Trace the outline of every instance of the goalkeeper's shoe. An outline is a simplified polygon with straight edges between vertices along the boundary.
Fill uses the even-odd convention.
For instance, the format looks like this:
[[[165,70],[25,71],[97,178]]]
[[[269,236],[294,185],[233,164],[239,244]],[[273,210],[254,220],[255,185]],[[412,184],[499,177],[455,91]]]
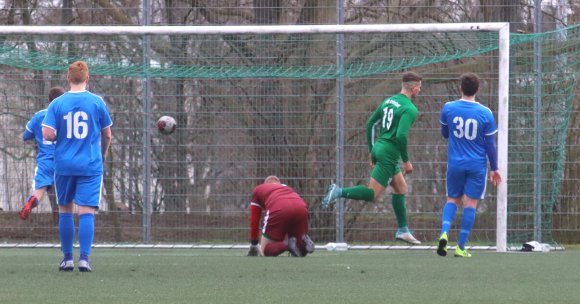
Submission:
[[[89,261],[84,259],[80,259],[78,263],[78,270],[81,272],[91,272],[92,270],[89,264]]]
[[[417,245],[421,244],[421,242],[414,237],[411,232],[408,228],[399,228],[396,233],[395,235],[395,239],[400,240],[406,242],[410,244]]]
[[[305,249],[308,254],[314,252],[315,248],[315,244],[307,234],[306,234],[302,236],[302,240],[304,243]]]
[[[300,250],[297,245],[297,241],[295,237],[289,237],[287,241],[288,250],[290,254],[294,257],[301,257],[302,255]]]
[[[30,195],[24,205],[19,214],[21,220],[26,220],[29,216],[33,208],[34,208],[38,205],[38,201],[36,197],[32,195]]]
[[[68,260],[64,259],[63,259],[59,265],[59,271],[62,271],[69,272],[74,270],[74,261],[71,259]]]
[[[455,250],[455,252],[454,256],[457,257],[471,258],[473,256],[465,249],[462,250],[458,245]]]
[[[322,200],[322,207],[326,209],[327,208],[329,207],[330,203],[341,195],[342,191],[342,189],[335,184],[332,184],[328,186],[326,194]]]
[[[445,232],[443,233],[442,233],[439,239],[438,246],[436,251],[438,255],[443,257],[447,255],[447,249],[448,237],[446,232]]]

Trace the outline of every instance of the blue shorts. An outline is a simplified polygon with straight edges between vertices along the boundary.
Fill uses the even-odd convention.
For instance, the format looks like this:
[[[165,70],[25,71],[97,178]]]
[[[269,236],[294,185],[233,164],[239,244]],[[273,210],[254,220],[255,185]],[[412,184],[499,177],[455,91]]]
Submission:
[[[43,187],[48,187],[49,190],[54,183],[54,159],[44,159],[37,161],[37,165],[35,171],[34,185],[34,189],[37,190]]]
[[[453,198],[461,198],[464,194],[473,199],[484,199],[486,190],[487,176],[487,168],[483,167],[473,168],[473,166],[451,166],[448,164],[446,177],[447,181],[447,196]]]
[[[71,176],[55,175],[55,190],[59,205],[67,205],[74,200],[76,205],[94,207],[98,209],[100,202],[103,179],[103,175],[87,176]]]

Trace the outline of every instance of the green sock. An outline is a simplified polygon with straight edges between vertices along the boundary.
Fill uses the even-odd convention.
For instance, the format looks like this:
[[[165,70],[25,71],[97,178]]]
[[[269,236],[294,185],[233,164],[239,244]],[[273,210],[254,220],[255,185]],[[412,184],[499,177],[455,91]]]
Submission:
[[[407,227],[407,219],[406,212],[405,199],[405,195],[401,194],[393,194],[392,197],[392,205],[394,212],[395,213],[399,229],[400,228]]]
[[[363,200],[369,202],[373,201],[374,199],[374,191],[371,189],[365,186],[359,185],[360,186],[356,186],[342,189],[342,193],[341,197],[350,199]]]

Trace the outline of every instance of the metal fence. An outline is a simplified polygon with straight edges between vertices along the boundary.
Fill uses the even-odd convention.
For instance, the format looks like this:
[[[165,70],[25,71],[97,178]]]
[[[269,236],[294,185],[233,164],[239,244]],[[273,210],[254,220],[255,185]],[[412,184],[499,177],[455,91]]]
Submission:
[[[319,209],[319,201],[327,184],[336,179],[336,80],[315,70],[313,78],[298,67],[328,67],[336,62],[335,37],[273,37],[223,36],[200,40],[180,36],[151,38],[151,64],[162,69],[163,65],[209,67],[246,60],[247,71],[173,69],[170,75],[152,75],[130,69],[143,63],[142,40],[131,41],[122,36],[104,39],[96,37],[40,37],[34,35],[3,38],[3,54],[8,54],[11,46],[24,45],[28,54],[45,59],[1,66],[5,128],[2,132],[2,158],[0,239],[10,242],[56,242],[57,219],[46,201],[28,222],[20,222],[16,214],[31,188],[35,159],[32,145],[24,145],[19,138],[26,120],[43,105],[49,86],[63,84],[67,59],[82,56],[91,59],[91,90],[104,96],[114,117],[113,145],[107,165],[105,202],[97,219],[96,242],[211,243],[247,241],[247,205],[252,188],[267,175],[275,174],[299,191],[311,207],[311,228],[316,242],[336,240],[334,212]],[[390,6],[388,1],[249,1],[236,3],[211,1],[211,7],[198,0],[197,5],[183,4],[168,9],[160,2],[135,6],[100,8],[89,3],[68,9],[60,7],[15,8],[8,11],[22,11],[22,21],[6,15],[0,18],[26,25],[26,13],[44,18],[34,18],[36,24],[62,23],[131,25],[136,24],[288,24],[377,23],[511,21],[513,32],[530,33],[534,32],[534,5],[488,5],[457,1],[426,5]],[[577,242],[579,225],[578,192],[573,186],[578,177],[578,123],[575,119],[578,107],[577,83],[563,96],[554,93],[551,98],[572,98],[563,107],[547,103],[542,113],[551,114],[567,109],[572,113],[567,121],[544,120],[545,152],[559,154],[545,159],[540,172],[532,170],[534,155],[533,133],[539,132],[530,121],[533,111],[533,91],[512,84],[514,108],[509,110],[517,113],[510,138],[522,148],[510,155],[519,175],[512,177],[526,182],[514,192],[521,200],[534,202],[534,192],[528,191],[540,174],[551,174],[539,199],[549,201],[545,223],[551,242]],[[439,139],[437,116],[443,102],[458,97],[454,80],[465,69],[480,73],[487,85],[479,98],[495,111],[496,76],[494,52],[416,67],[426,78],[422,96],[416,101],[422,114],[414,126],[409,143],[416,170],[408,179],[410,190],[407,200],[411,227],[422,241],[430,241],[437,235],[440,212],[444,199],[445,143]],[[363,125],[368,115],[383,98],[399,91],[399,68],[344,80],[345,185],[364,184],[369,176]],[[389,195],[371,204],[348,201],[344,226],[346,241],[358,243],[391,241],[396,225],[390,206]],[[407,58],[435,56],[422,54],[442,42],[417,36],[347,37],[347,61],[383,62],[404,50],[417,50]],[[558,29],[577,19],[579,9],[572,4],[557,3],[543,6],[542,31]],[[494,194],[492,190],[481,207],[473,240],[487,243],[495,241]],[[533,74],[533,47],[512,58],[514,68],[510,81],[517,82]],[[512,228],[529,237],[534,230],[532,209],[515,209],[512,221],[526,223]],[[162,114],[175,116],[180,126],[175,134],[165,137],[155,131],[154,121]],[[267,77],[254,67],[289,67],[275,77]],[[578,63],[577,45],[568,45],[569,63]],[[567,134],[551,143],[551,127]],[[144,201],[151,202],[151,218],[143,212]],[[472,43],[476,38],[454,38]],[[236,73],[258,73],[239,77]],[[565,141],[565,149],[554,149]]]

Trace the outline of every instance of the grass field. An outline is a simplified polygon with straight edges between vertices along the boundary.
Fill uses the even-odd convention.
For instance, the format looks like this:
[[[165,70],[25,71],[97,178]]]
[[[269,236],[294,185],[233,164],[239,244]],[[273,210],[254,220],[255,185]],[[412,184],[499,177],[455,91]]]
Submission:
[[[373,250],[353,250],[345,252],[330,252],[319,250],[305,258],[278,257],[274,258],[246,257],[244,250],[160,249],[94,249],[92,256],[93,273],[59,273],[56,266],[61,257],[59,249],[30,249],[9,248],[0,250],[0,303],[108,303],[166,303],[366,303],[580,303],[580,249],[546,253],[498,253],[486,251],[474,251],[472,260],[451,257],[441,258],[431,251]]]

